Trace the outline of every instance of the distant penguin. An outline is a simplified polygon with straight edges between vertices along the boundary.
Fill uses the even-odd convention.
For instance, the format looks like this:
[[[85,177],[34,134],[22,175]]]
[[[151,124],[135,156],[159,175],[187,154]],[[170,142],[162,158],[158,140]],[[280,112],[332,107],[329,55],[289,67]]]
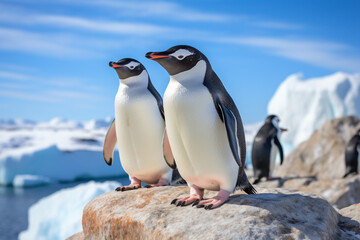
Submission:
[[[356,173],[356,174],[360,172],[360,128],[357,132],[346,145],[345,154],[345,158],[346,172],[344,176],[344,178],[348,176],[348,175],[352,173]]]
[[[111,125],[106,135],[103,150],[104,159],[108,165],[112,165],[113,153],[117,141],[119,151],[120,159],[123,168],[130,178],[131,182],[130,186],[119,187],[115,190],[120,191],[130,190],[140,188],[142,181],[153,186],[158,186],[170,184],[172,173],[172,169],[167,165],[163,155],[164,117],[162,98],[154,87],[145,68],[141,63],[134,59],[129,58],[125,58],[115,62],[110,62],[109,66],[115,69],[120,80],[120,84],[115,99],[115,119]]]
[[[171,204],[178,206],[185,206],[191,204],[208,209],[213,209],[223,204],[228,198],[230,193],[234,191],[237,186],[242,188],[246,193],[251,194],[256,192],[249,182],[244,170],[246,150],[245,137],[241,118],[235,104],[211,66],[205,55],[191,46],[179,45],[162,52],[148,52],[146,57],[159,63],[170,74],[170,80],[164,95],[164,105],[167,134],[172,150],[173,156],[169,154],[166,158],[170,166],[177,167],[181,175],[187,182],[190,188],[190,195],[173,200]],[[215,197],[203,201],[204,189],[220,191]]]
[[[279,127],[279,118],[275,115],[271,115],[266,118],[264,125],[260,129],[256,135],[253,143],[252,150],[252,162],[255,180],[253,184],[257,184],[265,176],[268,180],[270,176],[271,178],[275,165],[275,161],[277,153],[277,150],[279,150],[280,156],[280,164],[284,163],[283,162],[283,150],[279,140],[282,132],[287,131],[286,129]]]

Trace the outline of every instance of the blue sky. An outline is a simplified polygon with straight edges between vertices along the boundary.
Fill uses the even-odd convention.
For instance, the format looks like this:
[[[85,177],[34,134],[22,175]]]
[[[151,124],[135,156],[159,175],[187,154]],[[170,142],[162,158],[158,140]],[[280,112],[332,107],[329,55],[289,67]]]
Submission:
[[[43,121],[56,117],[79,120],[99,119],[114,115],[114,99],[119,83],[115,71],[108,66],[108,62],[130,57],[137,59],[145,65],[155,86],[162,95],[165,90],[169,77],[165,70],[158,64],[145,58],[144,54],[149,51],[160,51],[179,44],[191,45],[202,51],[209,59],[214,69],[234,99],[245,123],[251,123],[263,120],[266,116],[267,104],[281,82],[290,74],[302,72],[306,78],[328,75],[338,71],[351,73],[360,72],[360,1],[265,1],[227,1],[213,0],[191,1],[185,0],[179,1],[61,0],[46,1],[42,0],[0,0],[0,118],[22,118]]]

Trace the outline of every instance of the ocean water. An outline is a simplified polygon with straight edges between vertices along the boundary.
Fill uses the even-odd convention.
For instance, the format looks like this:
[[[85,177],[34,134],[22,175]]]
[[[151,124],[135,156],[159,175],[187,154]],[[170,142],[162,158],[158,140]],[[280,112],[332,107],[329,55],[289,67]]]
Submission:
[[[28,228],[28,208],[42,198],[47,196],[59,190],[66,188],[70,188],[82,183],[84,183],[91,180],[83,181],[79,181],[72,183],[58,184],[48,185],[30,188],[24,188],[0,187],[0,240],[13,240],[17,239],[20,232]],[[129,184],[129,180],[126,176],[121,178],[102,179],[100,180],[96,179],[95,181],[100,182],[111,180],[115,180],[120,182],[124,185]]]

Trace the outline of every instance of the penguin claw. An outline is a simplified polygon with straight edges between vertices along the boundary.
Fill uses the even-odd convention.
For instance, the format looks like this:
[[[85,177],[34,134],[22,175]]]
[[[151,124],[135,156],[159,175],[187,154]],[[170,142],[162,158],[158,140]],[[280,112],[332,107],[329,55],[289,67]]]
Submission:
[[[199,205],[197,205],[196,208],[202,208],[206,205],[201,204]]]
[[[199,204],[200,200],[196,200],[192,205],[193,206],[195,206]]]
[[[177,198],[173,199],[170,205],[175,204],[177,200]]]
[[[121,191],[121,188],[123,187],[118,187],[114,190],[117,191]]]
[[[183,203],[183,201],[179,201],[176,205],[177,207],[182,205]]]
[[[210,204],[206,206],[205,205],[204,209],[209,210],[211,210],[213,205],[214,204]]]
[[[149,185],[146,185],[145,188],[151,188],[153,186]]]

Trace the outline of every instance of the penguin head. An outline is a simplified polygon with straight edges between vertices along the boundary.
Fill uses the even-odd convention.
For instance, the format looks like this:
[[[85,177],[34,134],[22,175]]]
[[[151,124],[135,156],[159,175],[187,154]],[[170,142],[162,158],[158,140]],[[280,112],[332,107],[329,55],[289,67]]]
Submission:
[[[203,55],[200,51],[193,47],[185,45],[178,45],[173,47],[172,47],[165,51],[161,52],[149,52],[145,55],[148,59],[153,60],[157,62],[171,75],[175,75],[182,72],[186,71],[192,68],[201,60],[204,60],[207,64],[208,61],[204,54]]]
[[[130,58],[124,58],[116,62],[109,62],[109,66],[115,69],[120,79],[121,80],[140,75],[145,69],[145,67],[138,61],[134,59]]]
[[[280,128],[279,124],[280,120],[277,115],[270,115],[266,118],[265,123],[270,124],[271,124],[277,129],[281,132],[284,132],[288,130],[284,128]]]

